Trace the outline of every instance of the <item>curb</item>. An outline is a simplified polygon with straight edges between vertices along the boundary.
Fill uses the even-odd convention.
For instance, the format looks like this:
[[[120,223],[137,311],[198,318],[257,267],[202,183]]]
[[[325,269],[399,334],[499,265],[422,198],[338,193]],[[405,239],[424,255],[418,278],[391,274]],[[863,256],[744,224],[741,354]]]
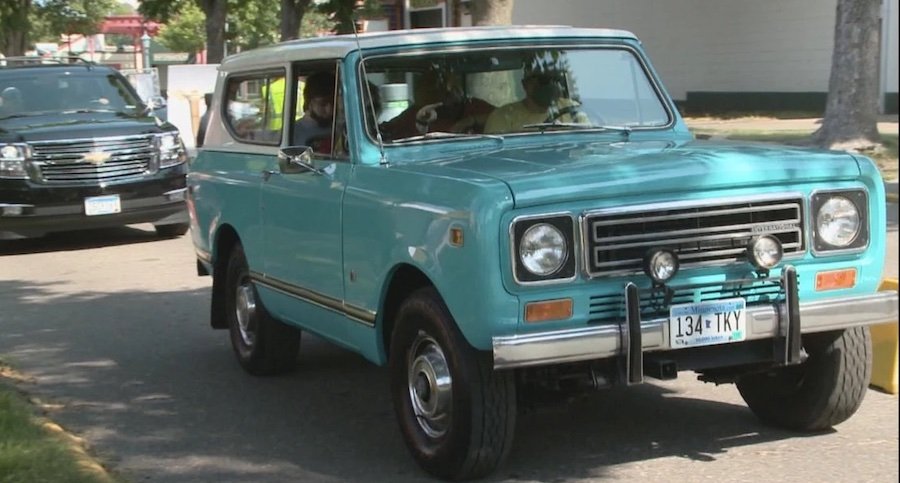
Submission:
[[[872,346],[872,370],[870,382],[871,386],[889,394],[898,394],[898,351],[898,321],[894,320],[881,324],[874,325],[870,327]],[[883,279],[879,291],[898,291],[898,279],[893,279]]]
[[[86,444],[85,440],[71,434],[57,424],[44,418],[38,418],[38,422],[42,429],[52,434],[64,442],[74,457],[78,466],[84,473],[88,474],[94,478],[99,482],[106,483],[114,483],[115,481],[103,466],[100,464],[85,450]]]

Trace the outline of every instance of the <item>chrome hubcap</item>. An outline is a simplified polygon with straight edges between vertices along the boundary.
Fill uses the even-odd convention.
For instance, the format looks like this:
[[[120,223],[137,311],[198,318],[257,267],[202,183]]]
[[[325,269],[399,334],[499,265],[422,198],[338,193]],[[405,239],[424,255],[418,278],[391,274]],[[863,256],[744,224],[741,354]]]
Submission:
[[[445,434],[449,427],[452,396],[452,380],[446,359],[438,343],[424,332],[420,332],[414,341],[409,351],[408,368],[408,390],[413,410],[417,421],[420,427],[429,437],[436,438]]]
[[[241,338],[244,344],[249,347],[252,347],[255,341],[256,331],[255,323],[256,317],[256,303],[252,287],[248,282],[244,282],[237,287],[235,302],[235,313]]]

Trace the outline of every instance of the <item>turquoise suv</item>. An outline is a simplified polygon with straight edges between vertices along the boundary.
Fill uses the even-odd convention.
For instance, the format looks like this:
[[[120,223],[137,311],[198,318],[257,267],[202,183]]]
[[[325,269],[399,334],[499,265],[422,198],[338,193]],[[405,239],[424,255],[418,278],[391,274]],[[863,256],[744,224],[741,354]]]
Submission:
[[[449,479],[484,477],[499,465],[511,447],[518,402],[536,390],[567,392],[675,378],[680,371],[695,371],[707,383],[735,383],[752,411],[769,424],[802,431],[828,428],[851,417],[867,392],[872,356],[868,326],[897,319],[897,294],[877,292],[885,256],[885,190],[871,159],[848,153],[694,140],[634,36],[626,31],[556,27],[513,27],[400,31],[293,41],[229,57],[221,65],[204,144],[188,174],[191,229],[200,274],[213,276],[211,326],[229,331],[234,351],[243,368],[258,376],[294,369],[302,330],[308,331],[388,367],[397,423],[414,459],[430,474]]]

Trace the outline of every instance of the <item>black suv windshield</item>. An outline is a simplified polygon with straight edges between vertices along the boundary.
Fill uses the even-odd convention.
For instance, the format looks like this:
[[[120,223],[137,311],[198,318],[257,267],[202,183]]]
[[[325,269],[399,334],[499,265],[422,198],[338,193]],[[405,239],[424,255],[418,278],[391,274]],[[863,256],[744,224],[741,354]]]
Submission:
[[[35,68],[23,69],[0,74],[0,118],[16,117],[51,113],[97,111],[105,111],[135,114],[143,110],[143,104],[123,78],[110,72],[67,70],[46,70]]]

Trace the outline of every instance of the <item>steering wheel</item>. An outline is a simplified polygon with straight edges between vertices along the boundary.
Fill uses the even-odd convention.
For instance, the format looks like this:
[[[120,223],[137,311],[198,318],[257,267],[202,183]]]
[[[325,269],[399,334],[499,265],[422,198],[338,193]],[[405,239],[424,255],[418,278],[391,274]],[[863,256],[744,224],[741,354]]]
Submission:
[[[573,120],[575,119],[576,115],[581,112],[578,105],[569,105],[550,113],[547,117],[544,122],[547,123],[553,123],[557,121],[561,118],[566,115],[570,115]]]

